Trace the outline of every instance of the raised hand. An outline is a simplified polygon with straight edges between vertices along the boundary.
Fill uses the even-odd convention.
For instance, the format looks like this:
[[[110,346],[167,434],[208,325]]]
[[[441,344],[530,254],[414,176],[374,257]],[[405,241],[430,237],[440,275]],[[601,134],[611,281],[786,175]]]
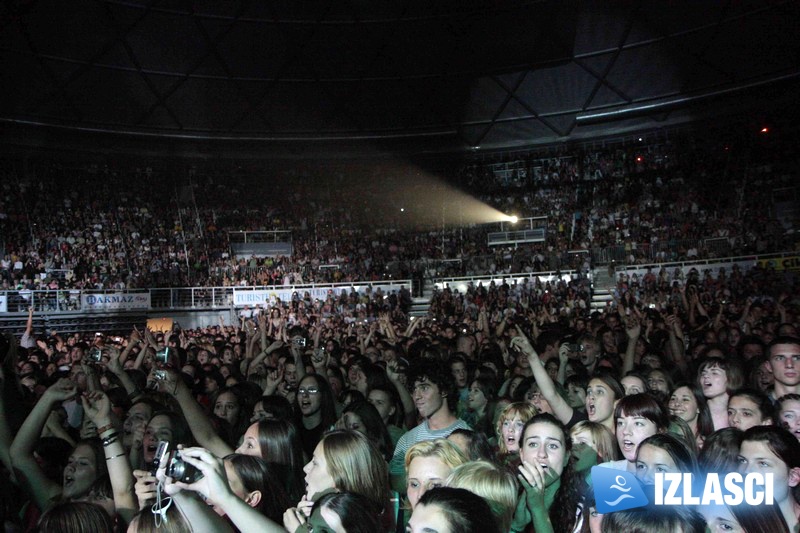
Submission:
[[[629,339],[638,339],[641,334],[641,324],[639,320],[635,317],[629,317],[626,323],[626,327],[625,331]]]
[[[528,339],[521,330],[519,326],[516,326],[517,336],[513,337],[510,341],[509,348],[517,350],[529,356],[534,355],[538,355]]]
[[[563,343],[559,349],[558,355],[560,363],[565,363],[569,361],[570,347],[569,343]]]
[[[283,380],[284,376],[284,368],[279,368],[274,370],[270,370],[267,374],[266,379],[267,385],[267,389],[274,391]]]
[[[215,457],[208,451],[201,447],[181,448],[180,453],[181,459],[198,469],[204,476],[193,483],[189,484],[167,478],[164,486],[167,493],[171,495],[181,490],[190,490],[198,493],[209,503],[213,505],[219,505],[225,496],[230,496],[232,492],[230,488],[222,460]]]
[[[386,374],[390,381],[394,382],[398,381],[400,374],[398,371],[398,363],[395,359],[387,363],[386,368]]]
[[[75,384],[67,378],[60,378],[58,381],[45,391],[45,395],[50,399],[54,401],[65,401],[72,398],[76,395],[77,391]]]
[[[317,372],[324,371],[327,367],[330,357],[329,353],[323,348],[316,349],[311,357],[312,364]]]
[[[156,498],[158,481],[156,477],[148,471],[140,470],[134,470],[133,475],[136,480],[134,489],[138,500],[140,510],[141,510],[148,506],[149,501]]]
[[[149,328],[146,328],[144,332],[147,343],[154,348],[158,346],[158,344],[152,332]]]
[[[123,366],[120,360],[121,353],[116,347],[111,347],[108,349],[109,359],[107,366],[112,373],[117,374],[124,372]]]
[[[167,369],[159,369],[154,366],[151,370],[147,380],[147,387],[156,389],[157,390],[174,396],[177,392],[179,377],[175,371]],[[157,376],[161,376],[160,380]]]
[[[94,391],[86,394],[82,397],[82,401],[84,412],[89,419],[98,427],[106,426],[111,421],[111,403],[107,395],[100,391]]]

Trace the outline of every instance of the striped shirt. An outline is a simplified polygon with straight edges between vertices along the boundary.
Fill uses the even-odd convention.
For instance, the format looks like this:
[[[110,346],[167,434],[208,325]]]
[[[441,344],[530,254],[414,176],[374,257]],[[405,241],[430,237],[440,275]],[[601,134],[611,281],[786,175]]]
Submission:
[[[471,429],[467,423],[460,419],[448,427],[438,430],[431,430],[426,419],[419,425],[405,433],[399,440],[395,448],[394,454],[390,463],[389,468],[391,474],[405,474],[405,455],[410,447],[419,442],[441,438],[445,438],[451,434],[455,429]]]

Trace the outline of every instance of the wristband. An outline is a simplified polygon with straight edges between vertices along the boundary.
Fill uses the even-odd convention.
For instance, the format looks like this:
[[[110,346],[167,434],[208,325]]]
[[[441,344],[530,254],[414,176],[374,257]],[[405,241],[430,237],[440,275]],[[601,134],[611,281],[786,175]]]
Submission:
[[[107,457],[105,458],[107,462],[108,461],[117,458],[122,457],[126,455],[125,453],[121,453],[119,454],[111,457]]]
[[[109,430],[114,429],[114,425],[111,423],[108,424],[103,426],[97,429],[98,435],[100,435],[105,432]]]
[[[119,434],[118,432],[114,432],[103,439],[102,442],[103,447],[106,447],[112,444],[118,440]]]

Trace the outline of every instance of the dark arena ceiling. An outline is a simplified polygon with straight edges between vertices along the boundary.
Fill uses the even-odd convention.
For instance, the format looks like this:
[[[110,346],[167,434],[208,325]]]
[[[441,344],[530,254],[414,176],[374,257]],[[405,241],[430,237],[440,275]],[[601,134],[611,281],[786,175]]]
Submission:
[[[800,1],[731,0],[727,1],[542,1],[274,0],[208,1],[152,0],[9,0],[0,4],[1,93],[0,106],[0,142],[5,150],[58,147],[116,151],[161,150],[179,154],[234,151],[293,157],[401,152],[420,154],[526,148],[659,127],[726,113],[797,105],[800,76]]]

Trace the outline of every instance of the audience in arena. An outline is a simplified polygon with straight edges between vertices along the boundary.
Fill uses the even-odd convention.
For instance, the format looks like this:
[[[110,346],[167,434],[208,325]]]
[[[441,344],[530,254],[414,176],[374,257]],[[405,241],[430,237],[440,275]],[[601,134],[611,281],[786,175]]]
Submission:
[[[361,197],[341,186],[323,192],[278,179],[268,192],[257,189],[243,170],[237,191],[225,187],[216,175],[200,176],[191,189],[176,191],[157,179],[149,190],[134,189],[128,174],[110,169],[49,167],[37,184],[4,181],[0,191],[0,223],[8,255],[0,268],[3,286],[12,290],[233,285],[289,285],[315,281],[401,279],[410,274],[533,272],[574,268],[581,273],[567,280],[453,284],[434,292],[428,316],[409,319],[410,295],[347,292],[314,301],[308,293],[246,310],[235,322],[160,332],[138,327],[130,331],[39,331],[34,319],[47,309],[30,309],[25,329],[0,338],[0,518],[8,531],[421,531],[537,531],[702,530],[724,524],[745,528],[763,518],[776,532],[800,528],[796,490],[800,468],[800,284],[793,270],[739,266],[727,253],[791,249],[761,205],[769,201],[763,188],[782,182],[785,168],[755,166],[764,154],[713,152],[718,143],[676,141],[530,156],[525,175],[494,175],[492,163],[466,165],[451,178],[503,211],[547,216],[545,242],[512,249],[488,248],[485,227],[466,227],[448,237],[386,219],[375,225],[376,209],[403,184],[395,174],[382,192],[369,185],[377,173],[391,173],[389,166],[333,165],[331,184],[344,184],[347,171],[365,177]],[[774,477],[775,508],[710,510],[690,507],[597,514],[589,471],[594,466],[633,472],[647,490],[657,472],[755,472],[767,464]],[[614,271],[609,304],[593,310],[585,257],[563,253],[574,248],[623,254],[624,264],[717,256],[725,269],[643,267],[641,276]],[[236,229],[291,229],[294,249],[291,257],[245,260],[231,259],[228,231]],[[759,179],[744,210],[731,190],[746,177]],[[703,177],[727,169],[725,190],[711,196]],[[296,179],[320,171],[310,164],[286,174]],[[704,239],[720,239],[718,247],[682,248]],[[348,210],[346,205],[371,206],[372,211]]]
[[[585,249],[593,261],[638,264],[791,250],[793,237],[784,230],[792,221],[773,205],[772,191],[794,186],[792,174],[797,159],[778,141],[758,145],[749,136],[720,129],[715,134],[685,134],[606,147],[551,150],[509,160],[497,160],[439,167],[431,173],[502,212],[536,219],[545,230],[545,242],[489,247],[487,234],[500,229],[496,224],[467,224],[454,220],[421,227],[411,205],[399,211],[410,176],[420,172],[408,164],[350,163],[280,167],[191,170],[191,180],[176,188],[171,166],[162,170],[124,162],[113,165],[92,163],[74,169],[46,159],[36,163],[35,180],[20,179],[15,163],[7,160],[0,171],[6,177],[0,190],[0,232],[4,237],[5,256],[0,259],[0,282],[5,289],[121,288],[170,286],[301,285],[305,283],[405,279],[421,273],[442,276],[587,269],[587,255],[566,252]],[[274,257],[234,257],[230,245],[240,231],[287,231],[293,253]],[[505,166],[518,168],[510,176]]]

